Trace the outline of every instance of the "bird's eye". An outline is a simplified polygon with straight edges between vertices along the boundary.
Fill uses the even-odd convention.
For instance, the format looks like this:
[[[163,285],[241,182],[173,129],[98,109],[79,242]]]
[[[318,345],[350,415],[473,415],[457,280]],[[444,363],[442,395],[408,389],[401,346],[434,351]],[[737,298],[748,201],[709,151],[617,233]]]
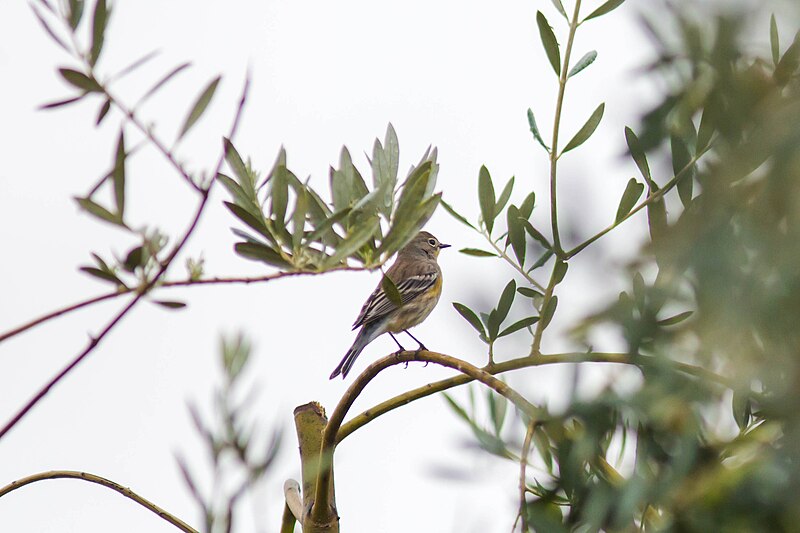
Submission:
[[[428,240],[428,244],[431,246],[435,247],[437,244],[435,239],[432,238]]]

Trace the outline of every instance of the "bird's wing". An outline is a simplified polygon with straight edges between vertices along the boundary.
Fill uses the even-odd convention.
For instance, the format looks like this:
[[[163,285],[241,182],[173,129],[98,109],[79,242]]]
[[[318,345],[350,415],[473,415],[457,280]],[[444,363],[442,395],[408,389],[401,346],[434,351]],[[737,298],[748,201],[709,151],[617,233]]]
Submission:
[[[386,294],[381,283],[370,296],[365,303],[353,327],[355,329],[362,325],[369,323],[384,316],[397,308],[397,307]],[[406,304],[433,286],[439,276],[439,272],[435,270],[409,277],[396,284],[396,287],[401,296],[402,303]]]

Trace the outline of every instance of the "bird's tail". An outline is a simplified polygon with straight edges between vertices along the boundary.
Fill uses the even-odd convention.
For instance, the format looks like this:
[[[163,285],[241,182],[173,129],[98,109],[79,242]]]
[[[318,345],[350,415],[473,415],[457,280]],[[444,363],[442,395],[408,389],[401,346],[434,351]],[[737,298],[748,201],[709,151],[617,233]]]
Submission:
[[[328,379],[332,379],[341,374],[343,379],[346,377],[355,361],[366,346],[373,340],[382,333],[380,322],[373,322],[362,327],[357,336],[353,344],[339,364],[332,373]]]

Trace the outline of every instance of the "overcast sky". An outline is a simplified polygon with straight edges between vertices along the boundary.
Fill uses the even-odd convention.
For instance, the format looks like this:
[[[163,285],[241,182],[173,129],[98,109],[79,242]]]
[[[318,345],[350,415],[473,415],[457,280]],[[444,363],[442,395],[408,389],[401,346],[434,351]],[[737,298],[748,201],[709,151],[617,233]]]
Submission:
[[[252,89],[235,145],[264,172],[284,145],[291,171],[325,192],[329,168],[346,144],[363,174],[370,174],[364,153],[392,122],[399,136],[402,173],[431,144],[440,148],[438,191],[472,220],[477,220],[477,174],[485,163],[499,188],[516,175],[515,203],[533,189],[538,197],[534,220],[547,229],[547,159],[528,131],[526,112],[532,106],[545,138],[549,140],[557,82],[541,47],[535,21],[537,8],[545,12],[562,44],[567,28],[549,1],[439,2],[304,1],[300,2],[117,0],[99,70],[110,74],[153,49],[162,53],[117,89],[130,102],[171,67],[188,60],[194,66],[142,110],[159,134],[171,140],[197,94],[214,75],[224,75],[213,105],[178,152],[191,170],[212,168],[248,68],[252,74]],[[263,490],[242,512],[238,531],[276,531],[281,518],[283,480],[300,476],[291,410],[314,399],[331,411],[349,383],[327,378],[354,338],[350,325],[379,277],[368,273],[340,273],[247,286],[198,287],[161,294],[190,303],[188,309],[174,313],[144,302],[122,322],[94,353],[0,442],[0,485],[36,472],[57,469],[88,471],[119,482],[192,524],[202,524],[175,463],[175,452],[184,454],[201,480],[209,473],[185,405],[192,400],[207,409],[220,376],[217,350],[220,334],[244,332],[255,346],[251,377],[260,391],[254,410],[265,429],[283,428],[283,448]],[[80,212],[71,197],[85,194],[111,164],[121,116],[113,112],[99,130],[92,125],[101,102],[93,99],[59,111],[38,111],[39,105],[71,94],[55,69],[74,63],[47,38],[25,1],[0,2],[0,68],[3,80],[0,102],[0,258],[0,332],[54,309],[106,291],[108,287],[78,271],[93,251],[105,256],[124,253],[133,243],[131,237]],[[352,435],[336,452],[337,503],[345,532],[443,531],[508,532],[515,514],[518,466],[472,450],[469,432],[436,396],[386,415]],[[631,0],[613,14],[580,27],[573,58],[597,49],[598,61],[568,84],[562,139],[569,139],[601,101],[607,103],[604,121],[583,148],[562,158],[559,189],[566,240],[574,244],[612,222],[619,197],[636,168],[624,156],[623,128],[658,98],[661,85],[645,79],[639,69],[653,53],[638,20],[637,3]],[[175,531],[170,525],[115,493],[86,483],[64,480],[34,484],[0,499],[0,530],[19,532]],[[481,239],[439,210],[426,228],[452,247],[439,257],[446,278],[440,307],[414,332],[429,348],[485,365],[485,348],[450,305],[454,300],[487,310],[513,272],[501,264],[460,255],[458,248],[483,246]],[[58,319],[0,345],[0,421],[9,419],[39,387],[73,357],[123,303],[113,301]],[[624,287],[622,268],[644,235],[644,217],[637,217],[586,253],[571,269],[560,296],[559,313],[542,349],[553,352],[573,347],[561,332]],[[154,151],[145,150],[129,161],[127,210],[132,221],[176,235],[185,228],[196,202],[191,192]],[[184,257],[204,255],[208,275],[256,275],[268,269],[233,255],[233,219],[220,203],[228,196],[218,189]],[[395,394],[453,374],[445,369],[415,364],[391,368],[371,383],[352,410],[353,415]],[[568,368],[547,368],[507,377],[534,401],[557,407],[570,383]],[[382,337],[364,351],[353,372],[395,349],[391,339]],[[530,343],[524,333],[498,344],[498,360],[522,354]],[[584,395],[625,373],[607,368],[582,384]],[[519,318],[529,311],[520,301],[512,313]],[[170,277],[185,276],[180,259]],[[611,335],[602,349],[620,348]],[[585,14],[602,2],[586,0]]]

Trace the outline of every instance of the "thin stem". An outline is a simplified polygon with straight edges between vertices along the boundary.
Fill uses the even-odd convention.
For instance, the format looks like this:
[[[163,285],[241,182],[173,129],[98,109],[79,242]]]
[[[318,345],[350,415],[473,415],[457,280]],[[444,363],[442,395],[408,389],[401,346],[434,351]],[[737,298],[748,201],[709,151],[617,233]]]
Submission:
[[[103,87],[104,93],[111,103],[117,107],[130,122],[136,126],[140,131],[175,169],[184,180],[198,192],[202,194],[208,187],[203,187],[194,181],[180,163],[176,160],[172,151],[154,134],[152,130],[142,123],[133,109],[127,107],[117,98],[110,93],[106,87]]]
[[[481,233],[486,239],[498,255],[505,260],[526,279],[527,282],[541,291],[544,291],[543,286],[538,282],[515,261],[493,241],[485,230]]]
[[[360,272],[368,269],[357,267],[339,266],[325,271],[295,271],[279,272],[261,276],[215,277],[194,280],[190,279],[167,281],[157,284],[157,288],[165,288],[200,285],[231,284],[250,284],[271,281],[282,278],[319,274],[337,271]],[[136,288],[121,288],[112,292],[82,301],[51,312],[28,322],[0,335],[0,343],[8,339],[52,319],[97,303],[140,290]]]
[[[561,256],[563,252],[561,244],[558,224],[557,203],[557,163],[560,156],[558,152],[558,145],[561,117],[566,85],[568,77],[570,59],[574,38],[579,22],[579,13],[581,5],[581,0],[576,0],[573,16],[570,22],[569,32],[559,80],[559,87],[557,96],[552,138],[552,147],[549,154],[550,158],[550,205],[554,250],[557,256]]]
[[[122,292],[116,291],[88,299],[51,312],[6,332],[0,335],[0,342],[17,335],[40,324],[63,315],[103,301],[108,300],[129,292],[129,290],[123,290]]]
[[[548,355],[526,356],[486,366],[482,370],[493,375],[524,368],[556,364],[591,362],[600,363],[628,364],[641,367],[657,358],[651,356],[618,353],[596,352],[594,353],[565,353]],[[341,427],[336,436],[337,444],[358,429],[375,419],[397,408],[417,400],[445,390],[471,382],[474,379],[464,374],[427,384],[389,399],[366,410],[351,419]],[[706,380],[728,388],[734,388],[733,381],[701,367],[683,363],[659,359],[671,365],[674,370]]]
[[[660,189],[650,194],[638,205],[634,208],[618,222],[612,224],[566,253],[564,258],[571,258],[593,243],[601,238],[645,207],[653,203],[662,199],[664,195],[672,189],[686,176],[690,175],[689,171],[710,148],[712,143],[708,143],[710,144],[700,152],[695,155],[683,168]]]
[[[0,488],[0,497],[29,484],[50,479],[75,479],[97,484],[109,488],[141,505],[184,532],[189,533],[199,533],[194,528],[165,510],[134,492],[130,489],[110,480],[90,473],[74,471],[49,471],[32,475],[12,482],[4,487]]]
[[[557,259],[553,262],[553,267],[548,285],[544,293],[542,303],[540,310],[540,314],[546,311],[552,300],[554,289],[556,285],[556,274],[559,264],[559,260]],[[543,334],[545,327],[548,325],[542,316],[536,324],[536,327],[533,338],[530,355],[533,356],[540,354]]]
[[[319,459],[320,466],[315,489],[315,497],[311,516],[315,522],[323,523],[329,510],[328,500],[329,496],[328,486],[332,479],[333,453],[336,445],[341,439],[339,435],[343,419],[355,400],[371,380],[383,370],[391,366],[412,361],[423,361],[437,364],[457,370],[469,380],[478,380],[509,400],[517,407],[533,419],[540,419],[541,411],[507,384],[496,378],[486,371],[457,358],[443,354],[424,350],[419,352],[407,351],[387,356],[368,366],[366,370],[359,375],[343,396],[334,410],[324,432]]]
[[[520,463],[519,490],[519,512],[518,517],[521,518],[521,532],[526,533],[529,531],[526,508],[526,495],[527,491],[526,472],[531,445],[534,432],[537,426],[537,421],[532,419],[528,425],[521,452]]]

